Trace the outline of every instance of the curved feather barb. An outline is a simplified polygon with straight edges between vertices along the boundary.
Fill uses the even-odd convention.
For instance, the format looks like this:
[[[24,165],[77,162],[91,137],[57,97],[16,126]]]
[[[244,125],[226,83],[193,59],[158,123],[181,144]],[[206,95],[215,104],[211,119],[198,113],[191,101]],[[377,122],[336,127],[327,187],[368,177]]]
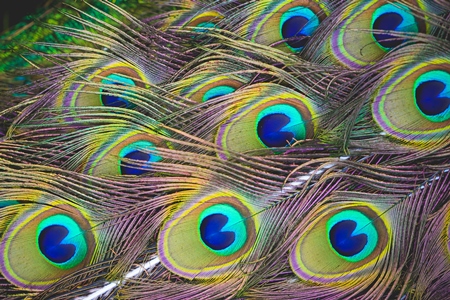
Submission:
[[[22,32],[13,30],[2,37],[14,51],[2,52],[0,117],[0,294],[11,299],[205,299],[449,299],[450,265],[450,78],[449,5],[443,1],[420,1],[210,0],[154,2],[96,0],[62,6]],[[36,35],[31,44],[23,37]]]

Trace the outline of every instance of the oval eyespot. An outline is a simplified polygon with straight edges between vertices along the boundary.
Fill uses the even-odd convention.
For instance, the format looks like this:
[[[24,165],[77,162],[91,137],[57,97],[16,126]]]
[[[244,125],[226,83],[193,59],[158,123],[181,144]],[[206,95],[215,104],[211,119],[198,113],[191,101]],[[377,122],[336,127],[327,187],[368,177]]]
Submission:
[[[450,61],[442,59],[431,59],[424,62],[405,65],[401,67],[397,67],[384,78],[374,96],[372,106],[372,114],[375,121],[386,134],[401,141],[414,144],[418,146],[442,141],[447,136],[450,129]]]
[[[218,85],[220,86],[216,86],[206,91],[202,98],[202,102],[229,94],[233,93],[233,92],[237,89],[232,86],[228,85]]]
[[[75,77],[66,81],[71,83],[62,90],[55,102],[55,107],[78,107],[103,106],[129,108],[134,108],[135,104],[130,100],[135,98],[136,88],[143,88],[147,87],[150,81],[144,73],[133,66],[123,63],[118,62],[107,65],[98,67],[93,70],[89,69],[77,71],[84,77]]]
[[[416,16],[418,9],[414,8],[418,4],[409,4],[397,2],[387,3],[383,1],[372,1],[368,2],[364,1],[361,4],[350,6],[348,10],[342,13],[339,17],[342,21],[335,28],[327,40],[329,48],[325,47],[320,51],[325,51],[332,55],[334,61],[349,68],[356,69],[373,64],[380,59],[393,48],[402,44],[413,37],[418,33],[424,33],[428,30],[426,24],[422,19]]]
[[[312,138],[314,135],[314,108],[315,104],[308,98],[289,89],[270,84],[263,84],[259,85],[254,85],[240,91],[243,92],[235,97],[242,97],[242,102],[238,105],[236,111],[231,114],[219,127],[216,137],[216,143],[227,151],[243,152],[271,148],[288,147],[297,141]],[[227,154],[218,154],[221,158],[226,159]]]
[[[376,42],[383,48],[389,50],[402,44],[405,40],[397,37],[389,33],[383,33],[379,31],[385,31],[415,33],[419,33],[419,27],[416,19],[409,8],[399,3],[393,4],[388,3],[377,8],[373,14],[372,19],[372,28],[374,31],[372,34]]]
[[[235,92],[239,88],[245,84],[245,80],[226,76],[213,76],[212,78],[208,79],[197,78],[199,82],[193,81],[188,88],[182,89],[181,95],[194,101],[200,103]]]
[[[437,70],[434,70],[421,74],[417,79],[414,85],[415,102],[417,107],[425,118],[433,122],[444,122],[450,119],[450,73],[446,71]]]
[[[132,108],[135,106],[127,100],[127,96],[123,95],[119,92],[110,90],[106,87],[100,89],[100,100],[103,106],[117,107],[128,108]],[[102,85],[112,86],[119,87],[132,87],[136,86],[135,82],[131,79],[117,74],[111,74],[101,81]]]
[[[83,173],[98,176],[141,175],[152,171],[152,167],[153,163],[163,160],[162,156],[158,155],[158,147],[167,148],[168,144],[157,134],[146,133],[142,133],[135,131],[131,131],[126,133],[118,134],[110,139],[103,141],[95,151],[86,158],[86,163],[83,169]]]
[[[286,147],[298,140],[304,140],[307,136],[307,121],[303,120],[301,113],[298,109],[291,105],[287,104],[275,104],[264,109],[259,113],[256,120],[257,124],[257,136],[263,145],[269,147]]]
[[[387,228],[386,221],[375,211],[368,206],[360,205],[349,205],[344,207],[332,206],[324,210],[303,229],[290,255],[290,262],[293,272],[303,280],[324,283],[348,281],[368,273],[367,270],[372,270],[377,262],[381,261],[386,254],[388,244],[391,239],[391,233]]]
[[[327,16],[326,9],[319,1],[307,0],[297,0],[295,1],[262,1],[262,3],[258,3],[247,18],[248,27],[245,30],[250,40],[265,45],[270,45],[283,51],[296,53],[302,50],[316,30],[319,25]],[[278,27],[278,31],[273,29]]]
[[[48,262],[62,269],[69,269],[80,264],[84,259],[88,251],[88,246],[83,231],[77,223],[71,218],[65,215],[58,214],[57,215],[53,215],[45,219],[38,225],[36,237],[39,251]]]
[[[314,12],[310,9],[306,7],[295,7],[290,9],[283,14],[281,18],[281,37],[286,41],[285,43],[290,47],[293,52],[298,52],[302,50],[309,40],[310,36],[315,32],[320,23],[319,19]]]
[[[3,237],[0,247],[0,266],[3,276],[14,285],[27,290],[43,290],[60,279],[88,265],[91,261],[96,244],[96,239],[92,230],[92,226],[84,214],[70,205],[60,204],[55,203],[48,205],[44,205],[23,211],[9,225]]]
[[[252,213],[253,209],[242,197],[228,194],[224,192],[219,192],[199,197],[188,201],[174,212],[172,216],[164,225],[160,233],[158,241],[158,253],[164,266],[172,272],[189,279],[205,279],[216,278],[238,272],[237,263],[248,256],[255,242],[258,224]]]
[[[200,239],[210,250],[219,255],[224,256],[233,254],[240,250],[247,240],[246,222],[240,212],[232,206],[228,204],[218,204],[207,208],[200,214],[199,225]]]
[[[356,210],[346,210],[333,215],[326,223],[330,248],[339,256],[351,262],[358,262],[368,257],[375,249],[378,242],[378,234],[376,228],[372,223],[372,220],[362,213]]]
[[[152,163],[157,162],[162,160],[162,157],[156,154],[151,153],[149,151],[156,152],[155,144],[149,141],[145,140],[140,140],[127,145],[120,151],[119,155],[120,163],[119,161],[121,175],[141,175],[151,170]]]

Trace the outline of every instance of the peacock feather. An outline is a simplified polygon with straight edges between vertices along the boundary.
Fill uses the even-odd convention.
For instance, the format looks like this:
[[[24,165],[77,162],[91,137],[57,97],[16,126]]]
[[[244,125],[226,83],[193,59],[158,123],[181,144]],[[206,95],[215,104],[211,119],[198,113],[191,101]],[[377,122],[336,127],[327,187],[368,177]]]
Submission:
[[[117,1],[95,0],[55,4],[28,21],[26,30],[19,26],[2,35],[0,63],[0,295],[9,299],[450,299],[450,41],[450,5],[444,1],[395,1],[237,0]]]

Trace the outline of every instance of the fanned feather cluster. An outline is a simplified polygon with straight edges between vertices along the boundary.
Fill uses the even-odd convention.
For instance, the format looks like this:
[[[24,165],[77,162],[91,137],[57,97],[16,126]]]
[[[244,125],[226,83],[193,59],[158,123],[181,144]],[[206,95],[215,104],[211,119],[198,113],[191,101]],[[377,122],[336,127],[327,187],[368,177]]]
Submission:
[[[57,22],[37,23],[30,28],[40,39],[29,43],[14,32],[6,36],[2,60],[0,114],[0,296],[9,299],[278,299],[450,299],[450,5],[447,1],[235,0],[194,0],[144,4],[137,0],[113,3],[99,0],[67,5],[52,13]]]

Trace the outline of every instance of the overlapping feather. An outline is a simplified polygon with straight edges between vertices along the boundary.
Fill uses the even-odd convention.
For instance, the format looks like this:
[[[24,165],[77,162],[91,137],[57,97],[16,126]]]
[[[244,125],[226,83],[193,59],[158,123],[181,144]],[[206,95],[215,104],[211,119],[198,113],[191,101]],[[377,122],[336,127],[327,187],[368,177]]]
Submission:
[[[106,10],[87,4],[95,13],[74,9],[66,16],[77,26],[49,26],[51,30],[70,39],[65,43],[41,43],[35,67],[45,60],[45,67],[21,71],[32,84],[10,90],[4,99],[15,99],[1,108],[4,121],[0,147],[0,292],[11,299],[32,296],[36,299],[91,299],[100,298],[143,299],[213,299],[236,298],[279,299],[444,299],[450,295],[446,287],[450,280],[449,215],[450,184],[449,115],[450,64],[447,20],[450,10],[447,3],[424,1],[273,1],[173,1],[178,10],[147,18],[137,18],[107,1],[98,1]],[[384,22],[392,17],[402,17],[406,27]]]

